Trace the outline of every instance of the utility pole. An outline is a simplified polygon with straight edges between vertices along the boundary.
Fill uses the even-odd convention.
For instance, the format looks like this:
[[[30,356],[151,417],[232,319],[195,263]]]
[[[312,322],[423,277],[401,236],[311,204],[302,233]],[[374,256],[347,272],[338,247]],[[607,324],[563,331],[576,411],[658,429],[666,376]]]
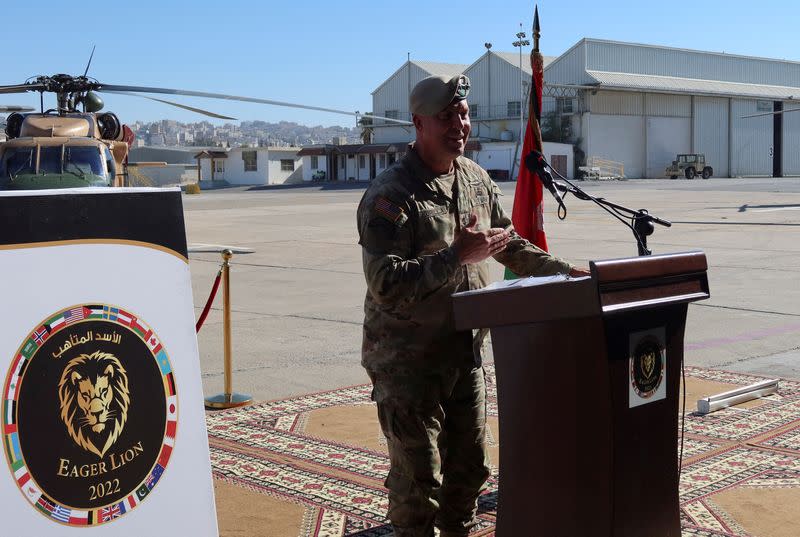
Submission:
[[[519,48],[519,68],[520,90],[520,104],[519,119],[520,123],[519,140],[523,140],[524,138],[523,102],[524,96],[522,60],[522,55],[523,47],[530,45],[530,41],[526,40],[526,34],[522,30],[522,23],[520,23],[520,31],[516,34],[517,40],[512,43],[514,46]]]

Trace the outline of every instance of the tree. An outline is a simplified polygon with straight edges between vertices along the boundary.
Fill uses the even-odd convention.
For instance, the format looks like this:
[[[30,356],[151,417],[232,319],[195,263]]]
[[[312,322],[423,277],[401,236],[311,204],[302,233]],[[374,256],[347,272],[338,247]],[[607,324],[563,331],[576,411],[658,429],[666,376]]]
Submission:
[[[373,121],[371,117],[360,117],[358,123],[361,128],[360,138],[364,144],[371,144],[372,142],[374,131],[373,125]]]
[[[542,120],[542,137],[543,141],[563,143],[571,143],[573,137],[571,115],[563,115],[556,109],[545,114]]]

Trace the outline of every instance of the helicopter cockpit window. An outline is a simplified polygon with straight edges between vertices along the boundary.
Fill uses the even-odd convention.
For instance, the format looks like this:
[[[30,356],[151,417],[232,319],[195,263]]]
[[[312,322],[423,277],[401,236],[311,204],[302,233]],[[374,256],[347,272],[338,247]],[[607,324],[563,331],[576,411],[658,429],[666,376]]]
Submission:
[[[40,147],[39,164],[39,169],[38,171],[40,175],[59,174],[63,173],[62,166],[62,156],[63,146],[50,146],[48,147]]]
[[[100,153],[96,147],[90,146],[78,146],[76,147],[66,147],[64,154],[64,169],[65,173],[73,173],[79,175],[91,174],[96,176],[105,177],[105,172],[102,162]]]
[[[35,148],[31,147],[12,147],[5,150],[0,166],[0,177],[5,178],[13,178],[21,174],[35,174]]]
[[[104,147],[104,157],[106,161],[106,165],[110,181],[113,181],[116,175],[116,163],[110,150],[106,147]]]

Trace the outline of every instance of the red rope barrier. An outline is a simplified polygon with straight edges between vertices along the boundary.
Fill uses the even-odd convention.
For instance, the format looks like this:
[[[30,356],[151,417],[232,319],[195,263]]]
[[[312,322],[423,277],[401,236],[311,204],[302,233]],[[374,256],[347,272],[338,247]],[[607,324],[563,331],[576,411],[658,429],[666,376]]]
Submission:
[[[219,286],[222,272],[222,269],[220,269],[214,281],[210,294],[202,312],[196,324],[196,332],[198,332],[202,326],[210,310],[211,306],[213,302]]]

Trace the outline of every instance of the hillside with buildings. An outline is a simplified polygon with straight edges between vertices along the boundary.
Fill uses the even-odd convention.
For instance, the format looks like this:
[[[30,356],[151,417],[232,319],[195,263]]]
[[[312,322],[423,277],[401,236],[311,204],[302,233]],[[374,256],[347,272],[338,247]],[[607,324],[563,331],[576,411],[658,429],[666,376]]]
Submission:
[[[326,143],[336,139],[344,143],[356,143],[360,140],[359,129],[339,126],[324,127],[319,125],[311,127],[292,122],[284,121],[273,123],[258,120],[242,121],[238,124],[230,123],[215,125],[207,121],[184,123],[167,119],[154,122],[145,122],[137,121],[130,125],[136,136],[135,146],[161,146],[170,147],[193,146],[248,147],[269,146],[277,147],[310,145],[320,143]]]

